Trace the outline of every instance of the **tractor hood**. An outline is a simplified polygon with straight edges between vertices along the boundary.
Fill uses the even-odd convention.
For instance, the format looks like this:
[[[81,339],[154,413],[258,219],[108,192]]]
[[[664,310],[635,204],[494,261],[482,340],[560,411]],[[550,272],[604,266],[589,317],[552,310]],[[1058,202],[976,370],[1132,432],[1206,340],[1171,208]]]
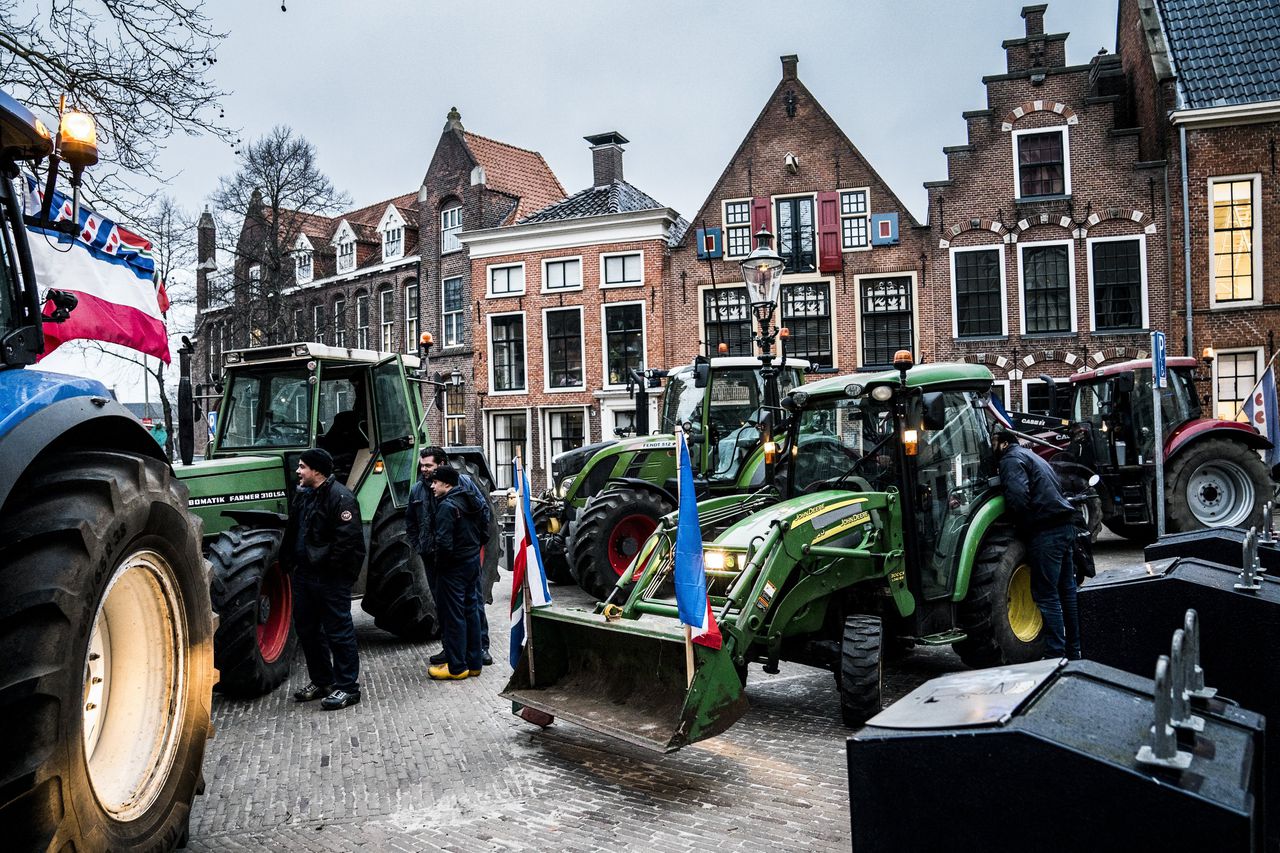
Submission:
[[[231,526],[231,519],[222,514],[227,510],[259,510],[277,513],[287,513],[288,491],[294,487],[292,472],[286,472],[282,457],[253,455],[213,459],[187,466],[177,466],[174,471],[190,490],[189,509],[204,520],[206,536],[223,531]]]
[[[551,462],[552,480],[557,486],[564,477],[578,474],[594,454],[617,443],[615,439],[587,445],[565,452],[554,457]]]
[[[864,510],[865,501],[859,493],[843,490],[827,490],[792,498],[751,514],[733,523],[713,538],[704,538],[704,548],[716,548],[741,552],[746,550],[751,542],[767,536],[776,521],[788,521],[792,531],[804,525],[810,525],[817,531],[812,540],[814,544],[835,544],[848,532],[870,523],[870,514]]]

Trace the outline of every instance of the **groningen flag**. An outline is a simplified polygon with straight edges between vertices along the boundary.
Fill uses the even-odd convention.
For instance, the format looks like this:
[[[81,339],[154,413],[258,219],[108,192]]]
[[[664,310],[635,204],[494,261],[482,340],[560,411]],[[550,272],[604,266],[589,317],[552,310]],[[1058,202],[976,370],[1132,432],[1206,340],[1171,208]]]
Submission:
[[[525,616],[522,593],[524,585],[528,584],[532,607],[540,607],[552,604],[547,580],[540,555],[531,514],[529,485],[517,457],[513,462],[514,481],[517,497],[513,542],[515,549],[513,571],[509,660],[513,668],[517,666],[526,638]]]
[[[706,588],[705,567],[690,455],[683,431],[677,427],[678,521],[674,561],[674,580],[680,621],[691,628],[692,641],[716,649],[721,648],[722,638],[712,612]]]
[[[1243,404],[1242,411],[1248,417],[1248,422],[1271,441],[1272,447],[1266,451],[1265,460],[1270,467],[1280,462],[1280,410],[1278,410],[1277,389],[1274,365],[1267,368],[1258,384]]]

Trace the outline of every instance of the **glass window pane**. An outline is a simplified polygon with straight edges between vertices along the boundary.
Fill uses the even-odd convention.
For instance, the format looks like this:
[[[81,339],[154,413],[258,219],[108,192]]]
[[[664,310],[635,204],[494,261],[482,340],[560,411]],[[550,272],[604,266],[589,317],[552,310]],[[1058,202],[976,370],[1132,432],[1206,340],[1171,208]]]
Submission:
[[[1001,292],[999,251],[994,248],[988,250],[959,252],[955,253],[955,276],[957,329],[960,337],[1001,335],[1003,331],[1003,313],[1001,305]]]
[[[1026,317],[1026,332],[1031,333],[1053,333],[1070,331],[1071,324],[1068,263],[1069,259],[1068,246],[1033,246],[1023,248],[1023,288]]]

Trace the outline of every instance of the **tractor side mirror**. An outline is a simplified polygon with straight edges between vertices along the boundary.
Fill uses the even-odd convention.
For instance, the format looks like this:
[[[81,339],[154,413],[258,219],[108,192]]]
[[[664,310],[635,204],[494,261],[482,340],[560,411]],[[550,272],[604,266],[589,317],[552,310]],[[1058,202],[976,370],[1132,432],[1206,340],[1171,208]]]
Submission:
[[[1114,389],[1117,394],[1129,393],[1133,392],[1135,385],[1135,377],[1133,371],[1126,371],[1116,375],[1114,382]]]
[[[694,367],[694,384],[696,388],[704,388],[708,386],[710,379],[710,363],[705,361],[698,361]]]
[[[943,428],[946,424],[946,415],[945,398],[943,392],[928,392],[923,395],[923,410],[922,417],[924,430],[935,430]]]

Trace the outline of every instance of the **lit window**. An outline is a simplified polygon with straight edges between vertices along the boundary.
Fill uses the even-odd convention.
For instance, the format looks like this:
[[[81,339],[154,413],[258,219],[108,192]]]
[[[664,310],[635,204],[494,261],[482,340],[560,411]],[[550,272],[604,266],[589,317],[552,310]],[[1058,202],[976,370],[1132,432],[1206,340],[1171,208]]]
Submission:
[[[1255,273],[1257,269],[1258,234],[1254,203],[1257,196],[1255,178],[1212,181],[1211,217],[1211,267],[1214,303],[1249,302],[1258,300],[1259,294],[1255,285]]]
[[[1258,383],[1258,353],[1255,349],[1237,352],[1219,351],[1216,356],[1214,365],[1215,379],[1215,417],[1228,420],[1244,420],[1245,416],[1241,410],[1245,400]]]
[[[465,405],[465,391],[463,387],[450,384],[446,389],[445,399],[446,439],[448,446],[462,446],[467,444],[466,416]]]

